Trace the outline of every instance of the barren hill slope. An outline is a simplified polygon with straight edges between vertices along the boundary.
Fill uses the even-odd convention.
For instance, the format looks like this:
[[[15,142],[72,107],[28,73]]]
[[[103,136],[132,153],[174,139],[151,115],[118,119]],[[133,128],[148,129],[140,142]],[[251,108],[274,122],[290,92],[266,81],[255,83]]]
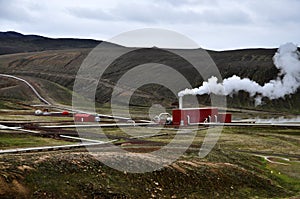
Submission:
[[[61,38],[57,39],[49,38],[37,35],[24,35],[17,32],[9,31],[7,32],[0,32],[0,54],[7,54],[25,52],[34,52],[47,50],[51,50],[79,48],[92,48],[102,42],[100,41],[88,39]]]
[[[75,77],[78,70],[81,64],[92,48],[71,48],[62,50],[59,46],[59,49],[36,52],[0,55],[0,67],[1,73],[13,74],[25,77],[27,76],[46,80],[72,90]],[[109,102],[112,91],[120,77],[133,67],[157,59],[159,63],[165,64],[171,66],[189,79],[192,86],[195,87],[201,85],[203,80],[195,71],[191,65],[175,57],[173,57],[165,51],[155,48],[148,48],[139,50],[133,52],[125,58],[121,57],[114,62],[105,73],[99,84],[97,91],[96,100],[100,103],[104,103]],[[277,49],[247,49],[243,50],[237,50],[217,52],[218,51],[208,51],[208,52],[218,67],[223,78],[229,77],[235,74],[241,77],[248,77],[262,84],[276,78],[278,71],[273,64],[272,58]],[[161,103],[169,106],[176,104],[177,101],[176,96],[166,89],[157,85],[147,85],[137,90],[131,101],[132,105],[147,106],[153,103]],[[298,113],[300,110],[300,94],[299,91],[295,94],[285,98],[271,101],[264,99],[265,105],[256,108],[260,109],[292,111]],[[240,92],[238,96],[228,97],[228,106],[235,107],[254,108],[254,100],[248,97],[248,94]],[[201,104],[209,104],[210,101],[208,95],[199,97]],[[193,50],[177,50],[186,52],[192,57],[198,56],[197,51]],[[114,48],[113,44],[108,48]],[[14,42],[18,42],[19,37]],[[161,72],[158,69],[157,74]],[[71,103],[69,101],[64,103]]]

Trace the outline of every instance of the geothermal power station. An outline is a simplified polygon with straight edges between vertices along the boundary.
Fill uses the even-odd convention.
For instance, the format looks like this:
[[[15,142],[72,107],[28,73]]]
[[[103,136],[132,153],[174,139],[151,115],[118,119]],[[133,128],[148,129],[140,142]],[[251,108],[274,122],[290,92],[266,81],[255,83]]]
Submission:
[[[73,113],[75,123],[100,122],[101,118],[112,119],[128,123],[126,126],[145,125],[143,126],[154,125],[166,125],[176,127],[184,127],[194,125],[222,124],[231,125],[243,125],[243,122],[239,121],[232,122],[232,114],[221,111],[216,107],[209,107],[201,108],[197,107],[193,108],[183,108],[183,97],[187,95],[196,95],[211,94],[227,96],[242,91],[248,92],[250,97],[254,97],[256,105],[258,105],[262,103],[263,98],[276,99],[283,98],[287,95],[295,93],[300,85],[300,63],[299,59],[300,57],[296,44],[288,43],[279,47],[273,58],[274,64],[280,72],[277,78],[261,86],[257,82],[253,81],[248,78],[241,78],[235,75],[225,79],[220,84],[217,78],[213,76],[203,83],[199,88],[187,89],[183,90],[178,93],[179,107],[172,110],[172,116],[168,113],[162,113],[156,116],[152,121],[148,120],[133,121],[131,118],[126,118],[119,116],[113,116],[97,114],[93,114],[82,112]],[[47,112],[39,115],[51,115],[51,114]],[[109,128],[110,124],[103,124],[104,126]],[[111,124],[112,126],[116,126],[118,124]],[[52,113],[52,115],[58,115],[56,113]],[[66,117],[69,114],[65,114]]]
[[[187,95],[196,95],[211,94],[227,96],[242,91],[248,92],[250,97],[254,97],[257,105],[262,104],[263,98],[276,99],[285,97],[287,95],[295,93],[300,85],[300,68],[299,53],[296,46],[292,43],[288,43],[279,47],[273,58],[274,63],[280,72],[277,78],[261,86],[248,78],[241,78],[235,75],[226,79],[221,82],[215,77],[211,77],[198,88],[188,89],[183,90],[178,93],[178,107],[167,113],[165,112],[159,114],[153,118],[132,120],[134,119],[116,115],[107,115],[82,111],[80,110],[74,110],[65,106],[55,106],[43,98],[30,82],[15,76],[4,74],[0,74],[3,78],[11,78],[20,82],[28,86],[40,101],[46,105],[36,105],[35,115],[41,117],[73,117],[73,121],[63,122],[52,123],[46,124],[41,122],[40,126],[31,124],[24,125],[18,123],[14,123],[7,126],[4,124],[0,126],[1,129],[5,129],[23,131],[29,133],[40,134],[41,131],[53,130],[60,133],[61,129],[80,128],[101,128],[147,126],[147,127],[159,125],[168,128],[187,128],[190,126],[203,126],[207,127],[222,126],[266,126],[299,127],[300,123],[273,123],[269,122],[263,123],[255,123],[255,121],[233,120],[232,114],[224,111],[227,107],[191,107],[187,108],[183,107],[183,98]],[[77,140],[82,138],[78,138],[68,136],[68,138]],[[59,136],[66,136],[62,134]],[[4,150],[2,153],[6,153]]]

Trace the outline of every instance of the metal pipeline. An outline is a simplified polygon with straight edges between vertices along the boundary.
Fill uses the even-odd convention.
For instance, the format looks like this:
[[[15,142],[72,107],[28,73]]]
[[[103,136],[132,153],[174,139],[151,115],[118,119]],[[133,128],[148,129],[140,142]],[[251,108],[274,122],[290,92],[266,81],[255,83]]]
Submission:
[[[216,115],[214,115],[215,119],[215,123],[219,122],[218,121],[218,116]]]
[[[197,123],[191,123],[191,120],[190,115],[187,115],[187,124],[188,126],[199,125],[209,126],[213,125],[211,126],[216,125],[220,125],[221,126],[220,122],[219,124],[214,122],[204,122],[206,121]]]

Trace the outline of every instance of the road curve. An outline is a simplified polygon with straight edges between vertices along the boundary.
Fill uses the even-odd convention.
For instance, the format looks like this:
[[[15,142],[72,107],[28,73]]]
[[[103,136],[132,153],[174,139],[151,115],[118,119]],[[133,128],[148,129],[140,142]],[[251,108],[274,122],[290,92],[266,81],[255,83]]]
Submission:
[[[18,80],[26,84],[34,93],[39,99],[42,102],[48,105],[51,105],[51,103],[49,102],[41,96],[38,92],[29,82],[24,79],[11,75],[4,74],[0,74],[0,77],[4,77],[11,78]]]

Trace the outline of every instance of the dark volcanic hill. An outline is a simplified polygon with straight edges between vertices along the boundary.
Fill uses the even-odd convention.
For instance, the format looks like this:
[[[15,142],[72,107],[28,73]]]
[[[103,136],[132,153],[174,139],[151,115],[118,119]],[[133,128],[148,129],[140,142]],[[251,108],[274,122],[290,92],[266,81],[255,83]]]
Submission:
[[[83,48],[92,48],[99,44],[101,41],[86,39],[61,38],[56,39],[49,38],[37,35],[23,35],[23,34],[11,31],[7,32],[0,32],[0,54],[7,54],[25,52],[30,52],[50,50],[60,50],[64,49]]]
[[[1,73],[13,74],[29,78],[33,81],[38,81],[42,88],[51,88],[48,93],[50,98],[55,98],[60,95],[55,91],[65,89],[72,90],[75,77],[78,70],[81,64],[93,47],[99,43],[99,41],[89,40],[65,39],[52,39],[39,36],[26,36],[16,33],[7,32],[0,34],[0,47],[6,55],[0,55],[0,69]],[[207,51],[216,64],[223,78],[229,77],[235,74],[241,77],[248,77],[262,85],[277,77],[278,72],[273,63],[272,58],[277,49],[242,49],[244,50],[220,51]],[[160,63],[172,66],[178,71],[186,76],[190,81],[193,87],[201,86],[203,79],[195,73],[193,67],[178,59],[167,54],[161,53],[161,49],[153,48],[146,48],[135,52],[125,59],[121,57],[114,62],[105,73],[104,77],[100,81],[97,91],[96,100],[103,104],[109,102],[111,97],[112,91],[120,77],[133,67],[157,58]],[[240,92],[239,94],[227,98],[229,107],[272,110],[275,111],[284,111],[298,113],[300,112],[300,92],[298,91],[295,95],[288,96],[284,99],[280,99],[271,101],[264,99],[264,106],[254,107],[254,98],[250,98],[247,93]],[[131,105],[146,106],[151,106],[152,103],[161,103],[167,106],[175,105],[177,101],[176,96],[166,89],[157,85],[146,85],[135,92],[134,96],[131,100]],[[200,96],[200,104],[207,105],[210,103],[209,96]],[[178,50],[186,53],[193,57],[199,56],[196,50]],[[5,43],[16,43],[12,51],[5,50]],[[126,95],[129,88],[125,86],[119,89],[124,90],[123,94]],[[111,43],[107,50],[112,50],[116,47]],[[65,97],[65,103],[70,103],[70,97]],[[31,53],[12,53],[10,52],[30,52]],[[158,68],[157,75],[162,75]],[[60,97],[60,103],[64,98]],[[5,89],[6,93],[9,91]]]

